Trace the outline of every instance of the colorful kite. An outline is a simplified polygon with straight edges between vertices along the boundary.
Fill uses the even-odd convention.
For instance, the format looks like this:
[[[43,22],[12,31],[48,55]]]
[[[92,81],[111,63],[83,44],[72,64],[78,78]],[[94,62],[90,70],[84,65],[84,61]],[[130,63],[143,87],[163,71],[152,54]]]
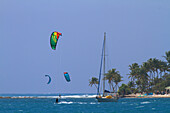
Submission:
[[[62,34],[58,32],[56,32],[56,31],[52,33],[50,39],[51,48],[54,50],[56,50],[56,46],[60,35],[61,37],[62,35]]]
[[[46,75],[44,76],[49,78],[49,80],[47,84],[49,84],[51,81],[51,77],[48,75]]]
[[[67,82],[70,82],[70,78],[68,72],[64,72],[64,76]]]

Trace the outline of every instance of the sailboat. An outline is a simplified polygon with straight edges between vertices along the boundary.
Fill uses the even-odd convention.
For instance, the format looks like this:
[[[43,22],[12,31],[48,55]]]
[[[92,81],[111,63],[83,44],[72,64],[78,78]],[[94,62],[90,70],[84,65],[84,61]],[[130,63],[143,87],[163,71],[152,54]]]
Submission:
[[[105,52],[106,38],[106,32],[104,32],[104,38],[102,52],[101,63],[100,68],[99,79],[97,93],[96,100],[97,98],[98,102],[117,102],[118,101],[118,97],[116,93],[105,90],[105,76],[104,78],[105,74]],[[103,94],[102,97],[99,90],[100,88],[100,82],[102,70],[102,65],[103,67],[103,79],[102,77],[103,83]]]

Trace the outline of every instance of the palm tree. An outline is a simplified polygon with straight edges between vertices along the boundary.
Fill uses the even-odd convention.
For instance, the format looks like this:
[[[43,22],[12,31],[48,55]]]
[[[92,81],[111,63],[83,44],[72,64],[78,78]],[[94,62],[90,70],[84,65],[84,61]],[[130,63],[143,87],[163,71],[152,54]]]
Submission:
[[[108,71],[109,72],[105,74],[105,79],[108,80],[109,85],[110,87],[110,91],[112,86],[113,92],[114,90],[113,81],[115,84],[116,91],[117,89],[118,83],[122,81],[121,78],[122,78],[119,73],[120,72],[115,70],[117,69],[112,69]]]
[[[142,92],[146,90],[148,86],[148,75],[146,69],[142,66],[141,65],[140,72],[140,79],[139,79],[141,82],[141,90]]]
[[[158,69],[160,68],[159,61],[158,59],[154,58],[153,60],[153,64],[156,72],[157,74],[157,80],[159,75],[158,74]]]
[[[134,82],[133,81],[129,81],[128,84],[129,90],[130,88],[131,93],[134,93]]]
[[[144,61],[143,65],[139,65],[136,63],[131,64],[133,65],[129,65],[130,73],[128,74],[131,79],[131,83],[130,81],[129,83],[130,89],[131,87],[133,82],[136,83],[137,89],[139,89],[139,91],[146,91],[147,87],[149,92],[149,90],[153,90],[152,91],[155,89],[164,89],[165,85],[161,85],[167,80],[164,79],[164,75],[168,74],[169,71],[170,73],[170,51],[169,51],[165,53],[167,55],[163,56],[167,61],[168,62],[165,62],[155,58],[151,58],[145,62]]]
[[[116,74],[116,69],[112,69],[107,72],[109,73],[105,73],[105,76],[104,78],[106,81],[107,79],[110,87],[110,91],[112,87],[113,91],[114,91],[113,82],[114,75]]]
[[[152,79],[152,83],[153,83],[155,76],[155,70],[153,60],[151,57],[148,61],[147,59],[147,61],[150,67],[150,74]]]
[[[98,78],[94,77],[91,77],[93,78],[89,80],[89,86],[93,87],[92,86],[94,85],[97,89],[97,84],[99,83]]]
[[[159,60],[159,63],[160,67],[159,65],[160,74],[160,78],[162,78],[162,74],[164,71],[164,74],[167,69],[167,67],[168,67],[166,62]]]
[[[167,60],[168,64],[170,64],[170,51],[166,52],[165,51],[166,56],[162,56]]]
[[[118,83],[122,81],[122,77],[119,73],[118,70],[113,79],[113,80],[116,85],[115,86],[117,92]]]
[[[170,51],[169,51],[165,53],[166,55],[167,56],[163,56],[167,61],[167,71],[170,72]]]
[[[150,75],[149,77],[148,75],[148,86],[149,84],[148,88],[150,88],[150,83],[152,79],[151,76],[150,66],[148,62],[144,62],[142,66],[146,72],[147,74],[149,71]]]
[[[131,78],[131,81],[135,82],[136,77],[137,78],[139,71],[139,67],[138,63],[134,63],[131,65],[129,65],[130,73],[128,75],[130,76],[127,78]]]

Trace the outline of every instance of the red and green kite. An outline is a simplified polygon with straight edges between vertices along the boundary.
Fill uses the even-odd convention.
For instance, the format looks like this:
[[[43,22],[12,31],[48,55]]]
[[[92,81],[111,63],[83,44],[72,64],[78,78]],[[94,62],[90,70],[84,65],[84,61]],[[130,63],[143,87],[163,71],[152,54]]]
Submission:
[[[50,39],[51,48],[54,50],[56,50],[56,46],[60,35],[61,36],[63,35],[59,32],[56,32],[56,31],[52,33]]]

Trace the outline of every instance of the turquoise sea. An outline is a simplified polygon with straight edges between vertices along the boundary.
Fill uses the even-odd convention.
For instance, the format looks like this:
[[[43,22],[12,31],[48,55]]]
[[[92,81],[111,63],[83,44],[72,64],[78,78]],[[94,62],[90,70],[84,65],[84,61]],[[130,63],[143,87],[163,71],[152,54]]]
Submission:
[[[128,99],[122,98],[117,101],[119,102],[99,103],[94,97],[96,96],[93,94],[61,94],[61,98],[59,99],[59,103],[55,103],[55,97],[59,97],[54,94],[6,94],[0,95],[0,96],[21,97],[26,97],[24,96],[31,97],[39,97],[37,98],[6,98],[0,99],[0,113],[69,113],[67,112],[74,113],[170,113],[170,98],[146,98]]]

